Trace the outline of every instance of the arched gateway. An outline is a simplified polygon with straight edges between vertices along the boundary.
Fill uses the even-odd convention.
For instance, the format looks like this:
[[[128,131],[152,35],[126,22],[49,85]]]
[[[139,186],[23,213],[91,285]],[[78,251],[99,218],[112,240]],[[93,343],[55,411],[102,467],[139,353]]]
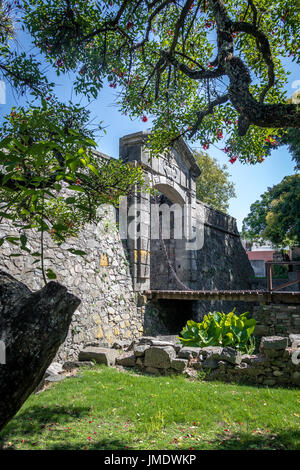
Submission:
[[[120,138],[120,156],[124,162],[138,164],[143,167],[150,186],[155,189],[155,194],[138,193],[132,198],[130,214],[139,214],[136,223],[136,232],[128,234],[127,242],[135,289],[139,290],[152,289],[186,289],[193,288],[193,281],[196,277],[196,249],[203,246],[203,219],[200,206],[197,212],[196,193],[196,179],[201,173],[192,153],[183,140],[176,142],[173,149],[158,157],[151,157],[149,151],[145,146],[149,134],[145,131],[133,134]]]

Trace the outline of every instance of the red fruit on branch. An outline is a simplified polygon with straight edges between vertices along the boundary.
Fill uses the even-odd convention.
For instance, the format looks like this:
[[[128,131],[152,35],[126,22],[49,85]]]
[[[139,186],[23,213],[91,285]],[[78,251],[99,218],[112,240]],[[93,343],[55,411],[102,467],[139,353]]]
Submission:
[[[148,120],[148,118],[144,115],[143,114],[142,121],[143,122],[147,122]]]
[[[129,30],[134,26],[134,23],[132,22],[128,22],[126,26],[126,29]]]

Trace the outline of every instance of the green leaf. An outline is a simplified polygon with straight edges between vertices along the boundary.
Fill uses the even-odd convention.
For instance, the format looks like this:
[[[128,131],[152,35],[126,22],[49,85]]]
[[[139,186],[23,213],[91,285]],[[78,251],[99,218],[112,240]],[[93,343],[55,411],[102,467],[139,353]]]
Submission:
[[[87,254],[87,253],[81,250],[73,249],[74,248],[70,248],[66,250],[73,254],[83,256]]]
[[[56,275],[51,268],[48,268],[46,271],[46,275],[48,279],[56,279],[57,277]]]

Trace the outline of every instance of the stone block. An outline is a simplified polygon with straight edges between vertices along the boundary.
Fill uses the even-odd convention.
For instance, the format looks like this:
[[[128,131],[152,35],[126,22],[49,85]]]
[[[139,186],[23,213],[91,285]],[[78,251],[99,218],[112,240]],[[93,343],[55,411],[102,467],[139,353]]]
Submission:
[[[135,355],[131,355],[126,355],[125,356],[117,357],[115,362],[116,362],[117,365],[120,365],[124,367],[134,367],[136,364],[136,359]]]
[[[242,361],[242,357],[241,352],[233,348],[229,347],[225,347],[222,352],[220,356],[220,359],[230,363],[233,364],[240,364]]]
[[[134,346],[133,352],[134,350],[134,356],[139,357],[144,356],[145,352],[150,346],[145,344],[144,345],[140,345]]]
[[[143,367],[144,365],[144,358],[140,357],[139,356],[136,360],[136,365],[140,367]]]
[[[262,337],[260,345],[260,349],[261,351],[266,350],[284,350],[288,345],[288,339],[287,337],[275,336],[268,336],[266,337]]]
[[[63,368],[62,364],[61,364],[57,362],[53,362],[47,369],[45,373],[46,375],[46,377],[53,375],[57,375],[62,373],[63,372]]]
[[[94,363],[91,361],[65,361],[63,365],[63,369],[66,371],[71,371],[78,368],[85,366],[92,367],[94,366]]]
[[[166,369],[170,367],[172,360],[176,358],[176,353],[173,347],[169,346],[162,347],[150,346],[145,352],[145,363],[144,361],[146,367],[151,367],[161,369]]]
[[[217,360],[216,360],[211,357],[209,357],[203,361],[202,365],[204,369],[216,369],[218,368],[218,364]]]
[[[213,359],[221,359],[221,355],[223,350],[223,347],[219,346],[209,346],[211,347],[206,347],[202,348],[200,354],[205,358],[211,357]]]
[[[54,374],[50,375],[44,379],[45,383],[50,382],[58,382],[63,380],[67,377],[65,375],[59,374]]]
[[[152,345],[152,341],[157,339],[155,338],[157,337],[151,336],[142,336],[142,337],[138,339],[138,344],[141,345],[143,344]]]
[[[148,366],[147,368],[146,366],[145,372],[150,374],[153,375],[160,375],[160,370],[157,368],[152,367]]]
[[[95,347],[88,347],[79,352],[79,360],[82,361],[88,361],[93,360],[101,364],[106,364],[107,366],[111,366],[115,365],[116,358],[120,355],[119,351],[114,349]]]
[[[184,359],[176,358],[171,361],[171,368],[175,369],[176,371],[183,372],[187,366],[188,364],[188,360]]]
[[[188,359],[195,358],[195,357],[197,358],[201,352],[202,348],[196,347],[184,347],[179,351],[178,356],[179,358]]]
[[[295,348],[300,347],[300,334],[290,334],[289,337],[289,342],[292,348]]]

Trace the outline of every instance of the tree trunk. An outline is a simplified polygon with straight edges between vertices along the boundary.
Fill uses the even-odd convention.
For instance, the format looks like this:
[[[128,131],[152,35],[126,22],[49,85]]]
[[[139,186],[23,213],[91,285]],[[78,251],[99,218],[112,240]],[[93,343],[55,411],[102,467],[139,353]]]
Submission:
[[[59,347],[65,339],[72,319],[72,315],[80,303],[78,298],[67,292],[66,288],[56,282],[50,282],[38,292],[32,292],[23,284],[0,269],[0,430],[9,422],[40,382],[46,370],[53,360]]]

